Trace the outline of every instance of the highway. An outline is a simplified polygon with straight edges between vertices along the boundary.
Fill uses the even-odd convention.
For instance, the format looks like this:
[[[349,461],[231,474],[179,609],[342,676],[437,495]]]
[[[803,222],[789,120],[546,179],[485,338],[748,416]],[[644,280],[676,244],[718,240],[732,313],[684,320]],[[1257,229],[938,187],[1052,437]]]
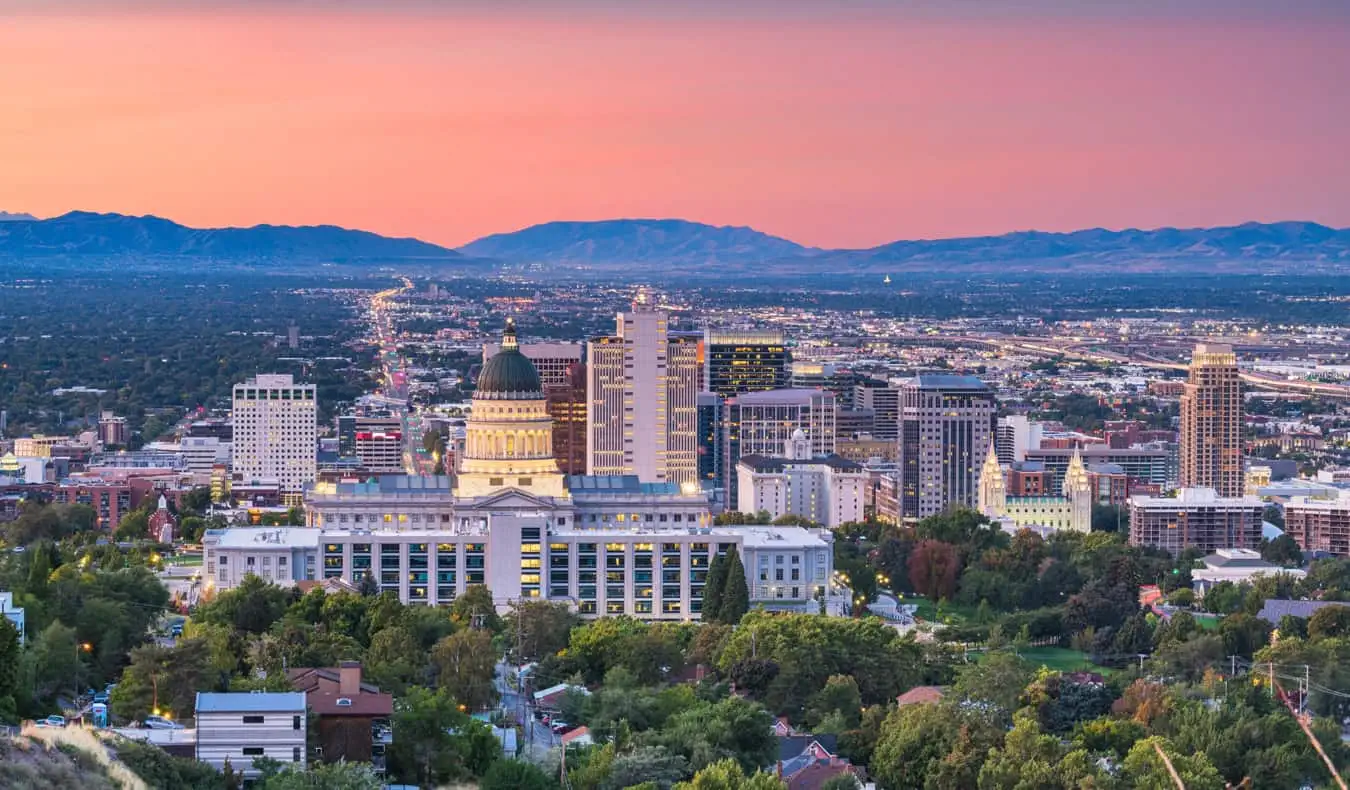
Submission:
[[[399,352],[391,308],[398,297],[413,290],[413,282],[406,277],[400,277],[402,284],[398,287],[379,292],[372,297],[370,307],[372,327],[378,343],[383,382],[383,389],[379,394],[391,412],[401,420],[404,440],[404,468],[411,475],[431,475],[436,461],[424,451],[422,425],[410,403],[406,361]]]
[[[1093,348],[1090,344],[1070,338],[1059,339],[1062,344],[1056,344],[1055,339],[996,336],[964,336],[953,339],[961,342],[990,347],[1007,353],[1054,357],[1105,364],[1132,365],[1158,370],[1187,371],[1187,365],[1138,354],[1129,355]],[[1241,376],[1242,381],[1262,389],[1301,393],[1336,399],[1350,399],[1350,386],[1323,382],[1283,379],[1267,374],[1243,372]]]

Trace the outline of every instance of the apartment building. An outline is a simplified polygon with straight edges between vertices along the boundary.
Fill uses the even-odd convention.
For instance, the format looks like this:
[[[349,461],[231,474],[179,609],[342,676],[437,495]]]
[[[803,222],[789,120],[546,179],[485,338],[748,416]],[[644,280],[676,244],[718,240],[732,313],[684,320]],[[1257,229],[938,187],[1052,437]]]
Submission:
[[[1179,490],[1176,497],[1133,496],[1129,500],[1130,544],[1162,548],[1176,554],[1187,548],[1196,547],[1207,553],[1223,549],[1255,549],[1262,538],[1262,515],[1265,507],[1261,499],[1252,496],[1222,497],[1212,488],[1185,488]]]
[[[275,693],[250,692],[222,693],[199,692],[196,697],[195,713],[196,729],[196,759],[221,770],[228,761],[233,771],[241,773],[246,780],[257,778],[260,773],[254,766],[254,759],[269,758],[287,764],[297,764],[303,769],[307,763],[307,717],[306,694],[297,692]]]

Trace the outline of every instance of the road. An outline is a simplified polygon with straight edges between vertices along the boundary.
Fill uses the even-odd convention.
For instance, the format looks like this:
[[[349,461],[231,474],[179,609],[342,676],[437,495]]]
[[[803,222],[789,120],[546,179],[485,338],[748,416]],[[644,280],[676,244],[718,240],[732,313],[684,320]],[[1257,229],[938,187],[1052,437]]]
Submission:
[[[560,744],[560,738],[540,722],[535,719],[533,707],[528,697],[522,698],[515,688],[514,680],[516,672],[515,666],[499,661],[494,682],[500,697],[499,707],[509,713],[523,725],[520,743],[520,756],[535,763],[543,762],[551,749]]]
[[[422,424],[410,404],[406,361],[399,351],[391,308],[398,297],[413,290],[413,282],[406,277],[401,277],[401,286],[376,293],[371,299],[370,316],[373,331],[378,344],[383,383],[382,396],[391,413],[401,419],[404,442],[404,468],[411,475],[431,475],[437,462],[424,450]]]

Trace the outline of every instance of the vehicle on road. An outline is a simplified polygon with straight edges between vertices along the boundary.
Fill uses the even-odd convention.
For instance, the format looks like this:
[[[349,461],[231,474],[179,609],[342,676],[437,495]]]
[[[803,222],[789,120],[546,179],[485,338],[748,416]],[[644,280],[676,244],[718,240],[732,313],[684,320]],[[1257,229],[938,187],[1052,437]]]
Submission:
[[[105,691],[106,692],[99,692],[93,695],[92,700],[94,704],[107,704],[109,700],[109,693]]]
[[[143,721],[143,726],[148,729],[163,730],[171,730],[184,729],[184,725],[162,716],[152,716],[146,717]]]
[[[50,727],[65,727],[67,723],[65,716],[55,715],[51,715],[42,720],[41,724]]]

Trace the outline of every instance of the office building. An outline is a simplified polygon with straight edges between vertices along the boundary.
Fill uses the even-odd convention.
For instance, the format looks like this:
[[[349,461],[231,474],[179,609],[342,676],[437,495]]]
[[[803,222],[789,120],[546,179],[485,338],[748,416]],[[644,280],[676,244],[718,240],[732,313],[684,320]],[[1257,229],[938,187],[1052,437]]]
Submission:
[[[197,692],[195,708],[196,736],[196,759],[221,771],[227,761],[233,770],[247,780],[256,779],[261,773],[253,764],[256,759],[267,758],[286,764],[296,764],[303,770],[307,763],[307,719],[306,694],[298,692],[237,692],[215,693]]]
[[[586,453],[587,377],[585,364],[577,362],[568,367],[566,383],[560,384],[551,384],[543,382],[549,415],[553,422],[553,452],[560,471],[564,474],[575,475],[586,474]]]
[[[838,409],[836,413],[836,442],[854,440],[864,436],[880,440],[886,440],[876,434],[876,413],[871,409]],[[894,443],[896,437],[892,435],[887,441]]]
[[[361,469],[372,474],[398,474],[403,472],[404,438],[402,421],[396,416],[362,416],[356,418],[354,425],[354,456],[358,461]]]
[[[1333,498],[1317,498],[1305,496],[1295,496],[1284,506],[1285,522],[1285,532],[1293,538],[1305,553],[1321,552],[1343,558],[1350,557],[1350,491],[1338,491]]]
[[[872,434],[874,438],[886,440],[897,440],[899,433],[900,409],[900,389],[891,387],[885,382],[867,381],[853,385],[852,409],[873,412],[873,425]]]
[[[1236,358],[1231,346],[1219,344],[1198,344],[1194,352],[1187,381],[1180,399],[1180,487],[1213,487],[1222,497],[1239,497],[1244,490],[1242,445],[1241,440],[1242,410],[1241,380]]]
[[[671,482],[677,485],[694,485],[697,480],[697,400],[700,371],[697,337],[670,335],[667,312],[655,308],[647,291],[640,291],[630,311],[618,314],[615,335],[593,338],[588,344],[587,422],[589,427],[587,470],[592,475],[635,475],[644,482]]]
[[[203,536],[203,575],[208,586],[223,590],[235,588],[247,575],[253,575],[282,587],[292,587],[297,582],[315,578],[315,552],[318,536],[317,530],[300,527],[233,527],[226,529],[207,529]]]
[[[309,487],[305,500],[308,527],[261,540],[233,528],[208,540],[207,563],[229,571],[217,584],[236,585],[250,555],[261,570],[263,553],[285,554],[288,569],[313,568],[321,577],[358,585],[369,575],[382,590],[396,593],[406,603],[446,605],[470,585],[487,585],[502,610],[521,597],[567,602],[583,616],[626,614],[647,619],[687,620],[698,618],[707,568],[713,556],[736,546],[741,551],[754,601],[767,607],[809,611],[816,596],[830,594],[832,538],[827,532],[789,527],[713,528],[706,496],[670,482],[644,483],[636,475],[562,476],[552,458],[550,422],[534,367],[511,345],[510,331],[502,349],[484,368],[467,427],[464,457],[453,489],[449,478],[389,476],[366,482],[320,482]],[[781,584],[775,570],[784,567]],[[275,555],[269,567],[277,573]]]
[[[256,481],[276,481],[283,492],[297,493],[315,479],[317,454],[316,389],[313,384],[296,383],[290,374],[270,374],[258,376],[236,385],[233,390],[232,408],[234,432],[232,471],[235,479],[245,483]]]
[[[1016,495],[1008,493],[1008,473],[1000,465],[995,448],[991,445],[982,468],[979,484],[978,510],[994,521],[1007,521],[1017,528],[1034,527],[1082,532],[1090,531],[1093,500],[1092,485],[1080,455],[1073,456],[1064,478],[1061,496],[1055,496],[1042,493],[1035,495]]]
[[[127,445],[129,436],[128,426],[126,418],[117,416],[111,412],[103,411],[98,424],[98,435],[100,443],[105,447],[123,447]]]
[[[709,329],[704,337],[705,389],[726,398],[742,393],[786,388],[789,382],[788,361],[789,354],[782,333],[769,331],[726,331]]]
[[[1171,488],[1176,482],[1169,474],[1171,451],[1158,442],[1151,445],[1118,449],[1099,444],[1076,448],[1038,448],[1026,450],[1026,469],[1038,464],[1044,470],[1046,490],[1055,490],[1062,485],[1064,475],[1073,456],[1077,453],[1089,468],[1105,464],[1118,466],[1132,483],[1144,486],[1156,486],[1162,489]]]
[[[231,444],[212,436],[195,437],[191,436],[183,436],[179,443],[179,451],[188,470],[198,475],[209,475],[217,464],[229,464],[231,460]]]
[[[699,481],[705,490],[725,490],[727,485],[724,464],[726,459],[723,450],[724,433],[723,428],[723,419],[724,413],[722,397],[710,392],[701,392],[697,399],[698,465]]]
[[[583,344],[577,343],[552,342],[518,343],[519,350],[534,365],[544,387],[559,386],[567,386],[571,380],[569,371],[571,367],[582,363]],[[499,342],[488,342],[483,344],[483,365],[502,350]]]
[[[338,441],[338,456],[346,458],[354,458],[356,454],[356,426],[358,414],[338,415],[335,420],[336,426],[336,433]]]
[[[977,503],[978,481],[983,462],[993,442],[997,406],[993,392],[979,379],[971,376],[922,374],[902,386],[900,448],[898,461],[901,487],[900,515],[906,520],[920,519],[940,513],[954,506],[975,507]]]
[[[737,511],[750,514],[766,512],[772,520],[787,515],[796,515],[831,529],[864,519],[865,491],[869,475],[861,465],[835,455],[817,456],[812,453],[810,441],[799,427],[786,442],[780,456],[743,455],[737,464],[738,490]]]
[[[1040,423],[1030,421],[1025,415],[1010,415],[998,418],[996,430],[996,445],[1000,464],[1007,465],[1026,460],[1028,450],[1041,448],[1042,428]]]
[[[1196,547],[1207,553],[1229,548],[1256,549],[1262,536],[1262,518],[1264,503],[1257,497],[1222,497],[1213,488],[1182,488],[1175,497],[1133,496],[1129,499],[1130,544],[1163,548],[1176,555],[1188,547]]]

